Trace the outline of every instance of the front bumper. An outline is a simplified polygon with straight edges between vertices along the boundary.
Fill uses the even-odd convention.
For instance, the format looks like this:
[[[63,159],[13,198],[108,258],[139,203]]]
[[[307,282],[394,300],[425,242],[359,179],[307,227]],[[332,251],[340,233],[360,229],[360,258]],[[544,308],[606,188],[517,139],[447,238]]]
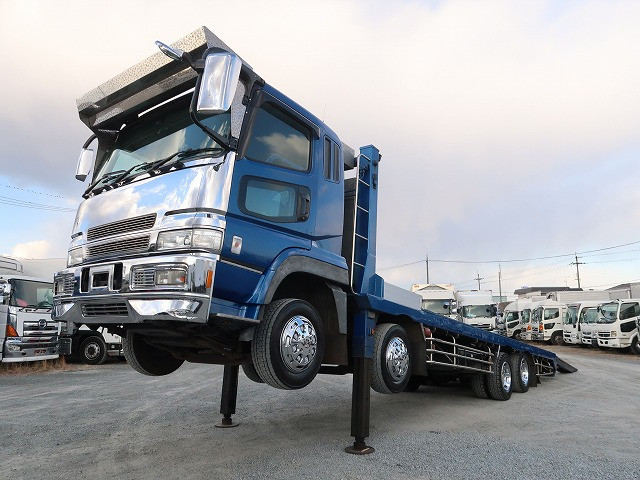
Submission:
[[[167,255],[139,258],[74,267],[57,273],[56,279],[73,277],[73,293],[55,295],[52,318],[58,321],[67,322],[67,333],[72,333],[75,324],[120,324],[141,323],[147,321],[164,320],[201,323],[206,323],[209,316],[211,293],[217,258],[212,255]],[[147,285],[141,285],[134,280],[134,269],[151,269],[175,265],[185,268],[187,272],[187,283],[184,288]],[[94,274],[108,275],[107,285],[94,287],[92,281]]]
[[[31,339],[20,337],[10,337],[5,339],[3,351],[3,362],[16,362],[33,361],[55,359],[59,357],[58,344],[57,336],[54,341],[36,343]]]
[[[535,341],[545,341],[545,337],[544,333],[537,332],[533,332],[535,333],[532,333],[532,340]]]
[[[625,348],[630,346],[631,344],[630,342],[626,342],[620,341],[623,339],[615,338],[598,338],[597,341],[599,347],[616,348]]]

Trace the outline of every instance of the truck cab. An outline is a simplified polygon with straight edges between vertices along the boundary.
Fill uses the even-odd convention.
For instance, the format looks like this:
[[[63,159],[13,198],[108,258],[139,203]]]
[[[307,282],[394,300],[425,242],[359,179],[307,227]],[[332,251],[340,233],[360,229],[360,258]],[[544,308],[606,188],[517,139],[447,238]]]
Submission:
[[[497,311],[496,306],[493,302],[492,293],[489,291],[457,291],[455,294],[458,309],[457,318],[463,323],[477,327],[486,330],[494,330],[496,326]]]
[[[510,303],[506,306],[503,313],[505,332],[506,336],[518,339],[525,334],[527,325],[530,325],[530,317],[532,301],[527,299],[519,299]]]
[[[599,319],[599,312],[598,307],[587,307],[584,312],[584,316],[582,321],[580,321],[581,332],[580,341],[582,346],[597,346],[597,323]]]
[[[638,335],[637,324],[640,317],[640,299],[625,299],[604,303],[598,308],[600,316],[596,325],[595,334],[598,346],[602,348],[614,348],[621,349],[628,348],[634,353],[640,355],[640,347],[638,343]]]
[[[540,341],[549,342],[560,346],[563,342],[563,321],[566,310],[566,305],[560,302],[548,300],[537,304],[533,318],[532,325],[532,335],[531,339],[535,341]]]
[[[17,274],[0,274],[0,341],[1,345],[0,356],[2,362],[22,362],[54,359],[58,358],[58,346],[59,324],[51,319],[51,314],[53,298],[53,286],[51,282],[40,278]]]
[[[584,321],[587,308],[593,307],[597,307],[602,303],[598,301],[583,301],[569,304],[566,311],[563,324],[563,335],[564,343],[577,345],[581,344],[582,332],[582,328]]]

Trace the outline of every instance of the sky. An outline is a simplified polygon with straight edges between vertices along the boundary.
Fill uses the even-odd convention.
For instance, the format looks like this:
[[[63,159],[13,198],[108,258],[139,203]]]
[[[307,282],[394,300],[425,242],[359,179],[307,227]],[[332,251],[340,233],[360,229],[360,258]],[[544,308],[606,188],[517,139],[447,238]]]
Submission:
[[[453,283],[459,290],[480,288],[511,293],[522,286],[576,286],[576,253],[582,287],[599,289],[640,279],[640,29],[640,2],[626,1],[284,1],[97,1],[0,1],[0,40],[3,50],[0,125],[0,254],[26,258],[65,258],[76,209],[86,185],[74,179],[79,149],[92,132],[78,120],[75,99],[155,52],[155,39],[170,44],[204,24],[241,55],[265,80],[320,117],[350,146],[374,144],[381,150],[377,252],[377,271],[389,282],[405,288],[425,282],[428,256],[430,283]]]

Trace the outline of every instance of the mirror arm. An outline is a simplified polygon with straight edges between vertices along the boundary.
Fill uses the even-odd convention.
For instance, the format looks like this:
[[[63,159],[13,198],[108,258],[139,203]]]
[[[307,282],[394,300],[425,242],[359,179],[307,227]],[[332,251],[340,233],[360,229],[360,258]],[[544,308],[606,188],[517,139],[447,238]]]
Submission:
[[[92,134],[83,145],[82,147],[83,149],[87,149],[92,142],[97,138],[97,136],[96,134]]]

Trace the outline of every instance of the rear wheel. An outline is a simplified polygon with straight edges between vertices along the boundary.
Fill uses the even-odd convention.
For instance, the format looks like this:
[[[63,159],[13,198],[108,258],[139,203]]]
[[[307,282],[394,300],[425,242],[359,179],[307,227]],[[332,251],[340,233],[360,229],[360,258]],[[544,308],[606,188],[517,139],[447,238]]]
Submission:
[[[106,344],[102,338],[98,336],[90,336],[85,339],[80,346],[79,353],[81,359],[85,364],[92,365],[99,365],[105,362],[107,357],[107,348]]]
[[[386,394],[402,392],[406,388],[411,378],[411,366],[409,341],[405,330],[400,325],[388,323],[376,326],[374,337],[374,350],[373,365],[371,371],[371,388],[377,392]]]
[[[125,358],[134,370],[146,375],[153,376],[159,376],[166,375],[175,371],[181,366],[184,360],[175,358],[168,352],[152,345],[147,343],[143,335],[129,331],[123,339],[123,349]]]
[[[510,355],[510,364],[513,377],[513,391],[521,393],[524,393],[528,391],[530,384],[532,368],[531,370],[528,356],[521,352],[515,352]]]
[[[506,353],[499,353],[495,359],[493,372],[487,376],[487,384],[490,397],[496,400],[504,401],[510,399],[512,392],[512,372],[509,357]]]
[[[288,298],[274,301],[267,306],[263,319],[257,327],[251,346],[253,365],[258,375],[266,384],[279,389],[300,389],[311,383],[319,371],[324,354],[325,342],[322,320],[313,306],[306,301]]]
[[[489,393],[487,385],[486,374],[476,373],[471,376],[471,384],[472,390],[476,397],[484,399],[489,399]]]

